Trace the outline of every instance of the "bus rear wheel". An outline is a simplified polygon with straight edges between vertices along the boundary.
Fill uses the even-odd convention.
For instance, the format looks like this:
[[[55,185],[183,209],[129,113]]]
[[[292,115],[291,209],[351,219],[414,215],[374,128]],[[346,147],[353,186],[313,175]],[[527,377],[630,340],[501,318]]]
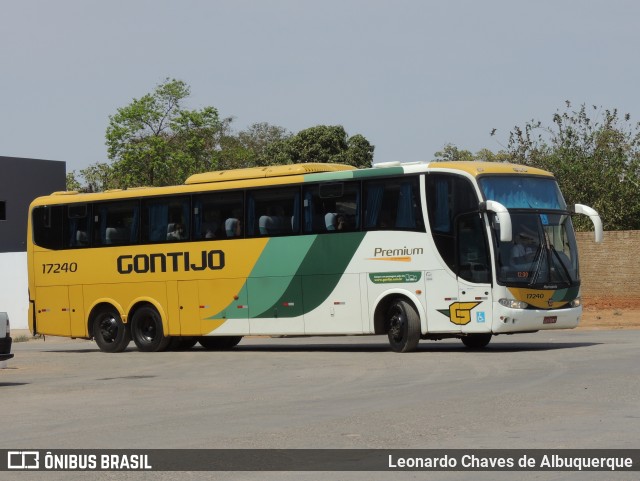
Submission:
[[[164,335],[161,317],[156,309],[150,306],[143,306],[136,310],[131,320],[131,335],[136,345],[140,351],[147,352],[156,352],[165,350],[169,344],[171,338]]]
[[[420,319],[414,307],[408,302],[402,299],[395,299],[387,312],[388,339],[392,350],[400,353],[414,351],[420,339]]]
[[[116,309],[112,307],[106,307],[101,309],[94,315],[92,327],[92,331],[94,339],[100,350],[104,352],[114,353],[124,351],[130,342],[131,338],[129,330],[122,321],[121,317]]]
[[[201,337],[197,340],[201,345],[203,347],[208,350],[221,350],[230,349],[234,347],[239,343],[243,336],[204,336],[206,337]]]
[[[486,347],[489,343],[492,337],[491,333],[486,334],[473,334],[461,337],[461,339],[464,345],[469,348],[474,349],[478,349]]]

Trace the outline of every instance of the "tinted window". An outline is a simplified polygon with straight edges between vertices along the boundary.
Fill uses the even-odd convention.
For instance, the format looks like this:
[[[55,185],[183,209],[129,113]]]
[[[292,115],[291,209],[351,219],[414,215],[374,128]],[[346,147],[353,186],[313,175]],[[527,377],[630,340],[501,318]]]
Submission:
[[[349,231],[360,230],[360,182],[352,182],[340,183],[332,183],[311,185],[304,188],[304,233],[323,233],[341,231]]]
[[[222,239],[243,236],[243,192],[222,192],[217,193],[200,195],[194,197],[194,207],[193,230],[195,239]]]
[[[120,201],[114,202],[97,203],[93,206],[94,224],[94,245],[122,245],[134,243],[138,241],[138,213],[139,209],[137,201]]]
[[[141,234],[142,242],[171,242],[188,240],[190,227],[190,199],[187,197],[166,197],[168,198],[148,199],[143,200],[142,205],[142,225]]]
[[[37,207],[33,209],[32,220],[34,243],[39,246],[49,249],[61,249],[63,245],[63,230],[64,206],[44,206],[42,207]]]
[[[410,178],[388,179],[364,182],[364,228],[370,230],[382,229],[403,230],[419,230],[424,231],[422,216],[420,205],[418,177]]]
[[[300,192],[298,188],[279,188],[275,189],[248,191],[247,196],[247,234],[251,236],[269,236],[290,235],[299,233],[300,227]]]
[[[462,214],[478,210],[478,200],[471,183],[463,177],[446,174],[428,174],[426,178],[426,188],[428,215],[433,238],[440,255],[451,269],[455,269],[455,231],[456,217]]]
[[[65,207],[67,213],[65,221],[64,234],[64,247],[68,248],[89,247],[91,243],[90,234],[91,236],[90,221],[90,207],[86,204],[73,204]]]

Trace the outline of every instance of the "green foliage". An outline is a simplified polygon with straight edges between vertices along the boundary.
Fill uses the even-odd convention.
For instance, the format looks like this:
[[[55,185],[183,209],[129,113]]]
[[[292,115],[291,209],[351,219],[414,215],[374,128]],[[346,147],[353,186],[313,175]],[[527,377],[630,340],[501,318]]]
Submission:
[[[603,110],[595,106],[588,108],[583,104],[578,110],[571,110],[571,104],[566,101],[566,110],[554,114],[551,125],[545,126],[539,121],[530,121],[522,128],[516,126],[510,134],[508,151],[514,162],[546,169],[554,173],[569,204],[579,203],[588,205],[599,211],[605,230],[627,230],[640,229],[640,123],[631,124],[629,113],[621,118],[616,110]],[[578,227],[589,229],[588,221],[575,217]]]
[[[182,80],[166,79],[153,92],[133,101],[128,105],[118,109],[116,115],[110,116],[106,136],[106,143],[111,164],[97,163],[79,172],[87,184],[81,187],[73,172],[67,185],[87,191],[95,191],[136,186],[156,186],[182,183],[190,174],[209,171],[303,162],[338,162],[367,168],[372,164],[374,147],[360,134],[349,137],[342,126],[318,126],[303,130],[294,135],[282,127],[259,122],[236,134],[231,129],[232,118],[220,119],[218,112],[214,107],[192,110],[185,109],[183,105],[191,90]]]
[[[79,191],[83,188],[82,187],[80,183],[76,178],[75,174],[75,170],[66,174],[66,190],[69,191]]]
[[[182,108],[183,101],[190,95],[190,88],[182,81],[167,78],[164,83],[158,86],[153,93],[134,100],[127,106],[119,109],[115,115],[110,116],[106,136],[109,157],[113,162],[114,175],[121,187],[146,185],[155,186],[181,183],[189,174],[216,169],[216,157],[225,128],[231,119],[220,121],[216,108],[206,107],[200,110],[189,110]]]
[[[360,133],[349,138],[343,126],[333,126],[319,125],[301,131],[274,147],[274,153],[278,163],[307,163],[311,162],[330,163],[343,163],[360,168],[372,166],[374,146],[370,144]]]
[[[444,146],[443,151],[439,151],[434,154],[435,158],[435,161],[471,161],[476,160],[474,156],[470,151],[466,150],[461,150],[456,146],[450,143],[449,143]]]

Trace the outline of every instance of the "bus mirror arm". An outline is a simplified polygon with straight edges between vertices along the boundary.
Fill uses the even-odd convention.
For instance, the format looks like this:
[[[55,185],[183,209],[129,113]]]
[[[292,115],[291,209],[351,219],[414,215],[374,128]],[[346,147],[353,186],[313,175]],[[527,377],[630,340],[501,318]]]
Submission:
[[[500,242],[510,242],[512,239],[512,226],[510,214],[505,206],[496,201],[488,200],[486,202],[482,202],[479,207],[481,212],[485,212],[489,211],[494,212],[497,216],[498,221],[500,225]]]
[[[573,211],[577,214],[580,214],[588,216],[592,222],[594,226],[595,240],[596,243],[601,243],[603,240],[603,228],[601,219],[597,211],[590,207],[585,205],[579,204],[575,204]]]

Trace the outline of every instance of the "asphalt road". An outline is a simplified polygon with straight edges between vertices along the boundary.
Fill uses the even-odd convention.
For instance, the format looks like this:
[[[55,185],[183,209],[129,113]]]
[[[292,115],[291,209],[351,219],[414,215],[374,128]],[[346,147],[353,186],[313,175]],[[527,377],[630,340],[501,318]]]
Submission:
[[[298,448],[521,448],[525,449],[640,448],[640,330],[620,331],[564,331],[496,337],[485,350],[470,351],[459,341],[422,341],[416,353],[398,354],[389,351],[385,337],[247,338],[229,352],[212,352],[197,347],[187,352],[140,353],[132,343],[126,353],[102,354],[92,341],[48,339],[13,344],[15,356],[0,373],[0,390],[4,413],[0,449]],[[92,473],[90,479],[367,479],[427,479],[424,473],[319,473],[315,472],[263,473]],[[639,473],[443,473],[431,473],[428,479],[638,479]],[[19,479],[87,479],[86,473],[20,473]]]

